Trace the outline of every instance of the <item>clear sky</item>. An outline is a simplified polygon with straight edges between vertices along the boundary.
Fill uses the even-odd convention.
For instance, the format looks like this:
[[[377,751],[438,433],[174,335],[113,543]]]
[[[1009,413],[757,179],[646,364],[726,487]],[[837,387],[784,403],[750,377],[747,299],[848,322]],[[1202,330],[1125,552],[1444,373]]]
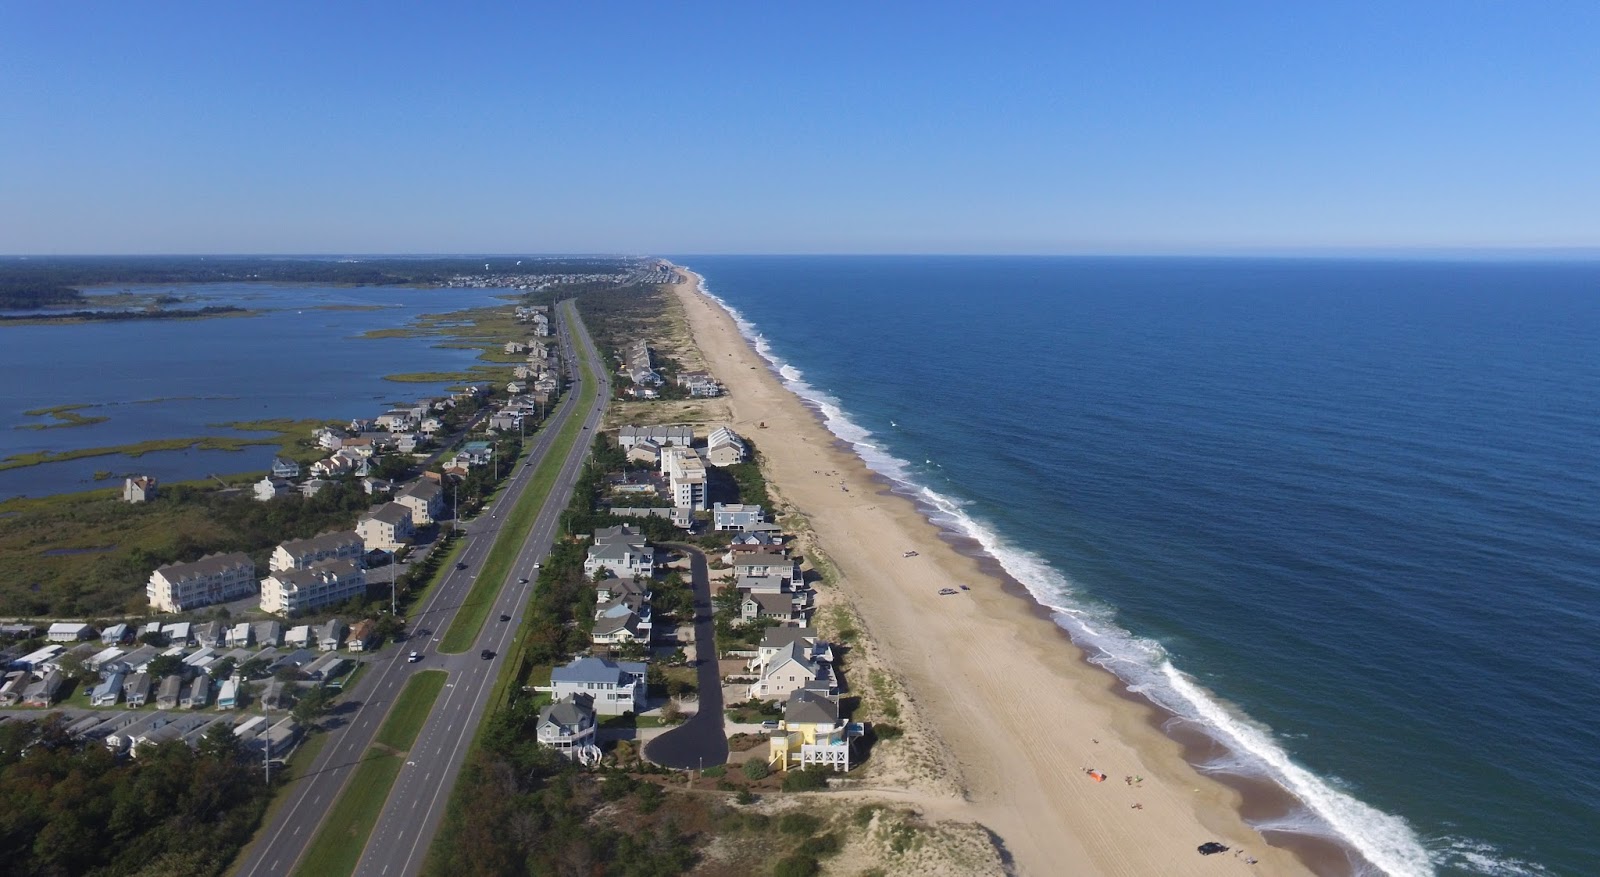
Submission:
[[[1508,2],[864,3],[67,3],[0,0],[0,253],[883,252],[1019,253],[1232,251],[1245,248],[1600,247],[1600,2]]]

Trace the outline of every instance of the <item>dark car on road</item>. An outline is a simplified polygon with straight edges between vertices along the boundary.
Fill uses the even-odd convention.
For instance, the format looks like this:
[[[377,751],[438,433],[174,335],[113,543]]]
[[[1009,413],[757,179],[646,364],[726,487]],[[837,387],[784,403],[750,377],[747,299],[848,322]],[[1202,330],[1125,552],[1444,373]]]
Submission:
[[[459,562],[455,565],[457,570],[463,570],[467,568],[467,564],[464,562]]]
[[[511,615],[502,613],[500,616],[500,622],[507,622],[511,620]]]
[[[495,655],[494,651],[487,649],[485,649],[480,652],[480,658],[486,660],[492,659]]]

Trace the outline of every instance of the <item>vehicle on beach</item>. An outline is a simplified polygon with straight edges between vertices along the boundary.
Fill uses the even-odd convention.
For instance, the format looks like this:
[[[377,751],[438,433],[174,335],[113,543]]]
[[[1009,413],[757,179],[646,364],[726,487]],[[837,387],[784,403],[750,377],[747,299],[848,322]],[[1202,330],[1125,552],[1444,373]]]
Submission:
[[[918,552],[914,550],[908,550],[903,552],[902,557],[909,558],[918,556]]]
[[[939,592],[940,595],[955,595],[959,593],[956,589],[952,588],[942,588]]]

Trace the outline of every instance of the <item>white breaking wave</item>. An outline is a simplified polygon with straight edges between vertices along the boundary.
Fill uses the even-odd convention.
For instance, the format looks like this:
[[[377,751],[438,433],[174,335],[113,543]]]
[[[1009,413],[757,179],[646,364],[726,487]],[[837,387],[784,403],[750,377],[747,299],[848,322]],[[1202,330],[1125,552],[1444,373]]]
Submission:
[[[730,314],[741,333],[779,376],[785,387],[818,410],[828,430],[851,446],[869,467],[924,504],[931,522],[975,541],[1053,617],[1089,655],[1090,660],[1123,680],[1129,688],[1227,744],[1237,754],[1225,762],[1202,766],[1202,770],[1268,777],[1297,798],[1307,809],[1257,824],[1255,828],[1338,839],[1356,850],[1374,866],[1393,877],[1429,877],[1443,864],[1497,877],[1532,877],[1549,873],[1539,865],[1498,857],[1492,845],[1450,838],[1435,856],[1405,819],[1370,806],[1294,762],[1269,729],[1229,709],[1172,664],[1160,642],[1135,636],[1114,623],[1114,610],[1079,596],[1071,582],[1039,555],[1008,544],[994,529],[965,512],[962,502],[917,482],[913,465],[884,451],[868,430],[848,418],[838,399],[805,381],[803,371],[776,355],[768,339],[736,308],[710,291],[703,276],[698,289]]]

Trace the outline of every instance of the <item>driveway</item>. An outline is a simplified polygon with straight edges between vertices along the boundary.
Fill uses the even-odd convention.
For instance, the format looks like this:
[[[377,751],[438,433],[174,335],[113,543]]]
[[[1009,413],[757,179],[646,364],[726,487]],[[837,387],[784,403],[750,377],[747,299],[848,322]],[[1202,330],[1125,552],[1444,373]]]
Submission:
[[[681,544],[671,544],[663,547],[684,551],[691,560],[691,578],[695,595],[695,631],[697,678],[699,692],[698,711],[680,726],[670,730],[646,744],[643,755],[650,761],[669,768],[694,769],[726,763],[729,752],[724,726],[724,705],[714,637],[713,611],[708,570],[705,556],[697,549]]]

